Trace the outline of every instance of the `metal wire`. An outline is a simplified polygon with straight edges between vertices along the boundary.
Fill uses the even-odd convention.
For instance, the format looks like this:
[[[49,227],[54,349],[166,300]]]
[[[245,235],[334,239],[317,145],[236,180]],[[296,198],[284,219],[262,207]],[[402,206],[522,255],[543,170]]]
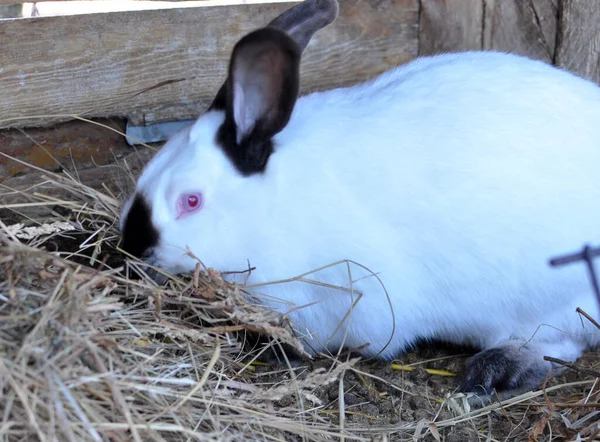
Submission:
[[[586,263],[591,283],[599,304],[600,304],[600,285],[598,281],[598,277],[595,270],[594,258],[600,257],[600,247],[594,248],[586,244],[580,252],[579,252],[550,259],[549,264],[553,267],[558,267],[583,261]]]

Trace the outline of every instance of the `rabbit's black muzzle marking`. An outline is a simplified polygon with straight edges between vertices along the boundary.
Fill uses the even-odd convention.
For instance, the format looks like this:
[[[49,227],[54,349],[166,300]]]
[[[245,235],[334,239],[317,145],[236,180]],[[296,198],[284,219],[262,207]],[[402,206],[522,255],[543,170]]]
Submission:
[[[123,250],[139,258],[145,258],[149,251],[158,244],[159,235],[157,230],[152,223],[150,206],[146,201],[142,195],[138,194],[133,201],[124,223],[122,236],[123,240],[122,245]]]

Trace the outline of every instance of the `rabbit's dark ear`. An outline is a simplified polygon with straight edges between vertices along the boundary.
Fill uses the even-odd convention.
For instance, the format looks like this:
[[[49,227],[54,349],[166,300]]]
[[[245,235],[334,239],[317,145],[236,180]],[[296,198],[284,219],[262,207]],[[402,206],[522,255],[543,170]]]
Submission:
[[[313,35],[318,31],[333,22],[337,17],[339,10],[339,6],[337,0],[306,0],[287,10],[267,25],[267,27],[278,29],[288,34],[298,45],[302,51],[304,51]]]
[[[339,8],[337,0],[306,0],[287,10],[268,24],[266,27],[280,30],[284,32],[294,40],[300,49],[301,52],[304,51],[313,35],[319,30],[332,23],[338,16]],[[224,110],[226,105],[226,83],[220,89],[209,107],[209,110]]]
[[[232,54],[225,90],[225,119],[217,135],[217,141],[222,147],[241,173],[247,175],[264,171],[269,157],[273,150],[271,138],[285,127],[292,113],[299,92],[299,71],[301,52],[297,44],[284,32],[271,28],[264,28],[249,34],[237,43]]]

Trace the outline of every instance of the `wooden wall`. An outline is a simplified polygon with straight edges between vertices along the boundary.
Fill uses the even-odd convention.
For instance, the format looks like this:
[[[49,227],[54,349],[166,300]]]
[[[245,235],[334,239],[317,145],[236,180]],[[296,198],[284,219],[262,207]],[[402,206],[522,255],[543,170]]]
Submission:
[[[115,12],[97,14],[0,20],[0,40],[3,44],[0,57],[0,127],[20,127],[41,124],[51,124],[68,119],[70,114],[101,117],[129,116],[136,124],[195,117],[210,103],[225,77],[230,52],[234,44],[243,34],[264,25],[294,3],[280,3],[177,8],[162,10]],[[302,65],[303,91],[346,85],[369,78],[395,65],[405,63],[418,54],[418,0],[342,0],[338,21],[315,36],[306,51]]]
[[[0,20],[0,128],[48,125],[71,119],[72,114],[91,117],[125,116],[135,124],[195,117],[205,109],[223,80],[231,47],[241,35],[265,24],[294,2],[199,7],[197,2],[177,2],[191,7],[174,7],[164,10],[114,12],[71,16],[43,17]],[[600,0],[340,0],[340,15],[334,24],[317,34],[306,51],[302,66],[302,91],[342,86],[361,81],[422,54],[475,49],[492,49],[518,53],[551,62],[600,83]]]
[[[567,69],[589,79],[600,82],[600,0],[421,0],[420,29],[420,54],[431,54],[447,51],[481,49],[507,51],[546,61]]]
[[[95,162],[106,162],[112,156],[130,151],[124,141],[110,149],[106,144],[117,143],[112,134],[89,128],[89,123],[70,121],[73,114],[94,118],[111,117],[118,127],[123,127],[125,118],[135,124],[197,117],[212,99],[224,78],[230,50],[241,35],[266,23],[296,2],[280,1],[276,3],[200,7],[197,2],[176,1],[166,10],[131,11],[56,17],[40,17],[0,20],[0,130],[0,149],[45,168],[56,168],[56,162],[45,157],[45,151],[52,151],[57,159],[73,168],[90,166]],[[479,49],[492,49],[518,53],[553,63],[600,83],[600,0],[340,0],[340,15],[334,24],[316,34],[305,53],[302,66],[302,91],[343,86],[367,79],[396,65],[408,62],[419,54]],[[24,170],[22,165],[10,164],[0,157],[0,181]],[[52,128],[33,130],[34,125]],[[0,5],[16,1],[0,0]],[[104,150],[106,158],[98,158]]]

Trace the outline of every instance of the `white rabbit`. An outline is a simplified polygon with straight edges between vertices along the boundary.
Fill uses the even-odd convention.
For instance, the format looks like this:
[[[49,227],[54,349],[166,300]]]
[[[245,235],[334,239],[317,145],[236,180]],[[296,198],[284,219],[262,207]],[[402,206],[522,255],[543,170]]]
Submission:
[[[210,109],[190,128],[173,137],[146,166],[122,214],[123,249],[173,273],[191,271],[197,262],[186,253],[186,246],[207,265],[223,271],[253,268],[248,283],[258,284],[285,279],[347,258],[369,269],[346,262],[310,275],[324,284],[297,281],[260,287],[266,305],[288,313],[311,354],[358,348],[363,356],[391,360],[420,339],[475,345],[483,350],[468,363],[460,388],[509,391],[538,386],[552,365],[543,359],[544,354],[572,362],[599,341],[599,333],[574,311],[579,306],[597,319],[599,312],[584,264],[550,268],[548,259],[600,239],[600,87],[539,61],[502,53],[471,52],[420,58],[361,85],[298,97],[300,54],[315,31],[333,21],[337,13],[337,2],[306,0],[264,28],[243,37],[233,49],[228,78]]]

